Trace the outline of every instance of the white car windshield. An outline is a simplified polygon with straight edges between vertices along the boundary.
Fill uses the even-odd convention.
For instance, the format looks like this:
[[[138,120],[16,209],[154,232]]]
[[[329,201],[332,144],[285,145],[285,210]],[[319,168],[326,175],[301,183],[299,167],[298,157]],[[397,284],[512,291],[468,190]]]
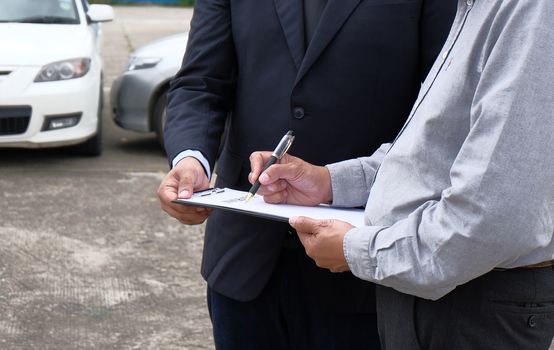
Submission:
[[[74,0],[0,0],[0,22],[21,23],[59,24],[79,24],[80,22]]]

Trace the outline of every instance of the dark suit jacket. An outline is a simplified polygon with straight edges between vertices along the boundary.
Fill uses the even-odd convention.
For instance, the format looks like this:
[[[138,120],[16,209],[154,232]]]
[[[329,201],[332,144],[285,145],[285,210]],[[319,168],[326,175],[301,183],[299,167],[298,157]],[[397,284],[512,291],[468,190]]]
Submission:
[[[421,83],[442,46],[455,13],[457,0],[329,0],[310,45],[306,47],[303,24],[302,0],[197,0],[183,66],[171,84],[168,99],[165,145],[170,160],[183,150],[194,149],[201,151],[213,168],[226,118],[231,117],[229,133],[218,161],[217,186],[248,190],[249,156],[255,150],[272,150],[287,130],[294,130],[296,138],[289,153],[319,165],[371,154],[382,142],[390,142],[403,124],[411,108]],[[214,290],[234,299],[245,301],[255,298],[265,285],[276,263],[284,236],[291,228],[287,225],[215,210],[208,220],[201,273]],[[373,308],[372,284],[357,279],[349,273],[336,274],[320,269],[299,248],[299,254],[306,288],[313,288],[313,294],[332,308],[362,311]]]

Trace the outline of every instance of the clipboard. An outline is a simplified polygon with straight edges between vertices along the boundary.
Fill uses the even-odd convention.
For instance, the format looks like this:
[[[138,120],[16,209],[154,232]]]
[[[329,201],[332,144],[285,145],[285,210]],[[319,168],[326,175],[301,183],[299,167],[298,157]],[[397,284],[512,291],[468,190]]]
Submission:
[[[194,193],[190,199],[177,199],[171,202],[178,204],[211,208],[218,209],[265,218],[271,220],[283,222],[288,222],[289,218],[295,216],[304,216],[316,219],[338,219],[349,223],[357,227],[364,226],[364,210],[356,208],[338,208],[327,205],[309,206],[303,206],[284,204],[270,204],[263,201],[263,197],[259,195],[255,195],[249,202],[244,202],[248,192],[225,188],[211,188],[206,190]]]

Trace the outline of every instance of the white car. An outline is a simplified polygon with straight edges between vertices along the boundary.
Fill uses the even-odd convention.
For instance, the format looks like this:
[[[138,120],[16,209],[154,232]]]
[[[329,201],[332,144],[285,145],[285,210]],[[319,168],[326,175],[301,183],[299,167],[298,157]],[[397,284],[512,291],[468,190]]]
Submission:
[[[76,145],[81,154],[99,155],[102,149],[101,134],[102,77],[102,62],[100,54],[101,29],[98,23],[113,20],[113,9],[106,5],[89,5],[87,0],[0,0],[0,147],[11,147],[34,148]]]

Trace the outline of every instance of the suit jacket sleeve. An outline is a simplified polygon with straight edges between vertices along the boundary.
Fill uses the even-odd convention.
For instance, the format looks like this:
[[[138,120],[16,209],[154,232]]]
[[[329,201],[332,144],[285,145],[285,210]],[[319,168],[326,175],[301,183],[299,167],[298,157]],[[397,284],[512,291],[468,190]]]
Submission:
[[[420,51],[421,73],[420,80],[424,81],[444,44],[451,28],[457,9],[458,0],[425,0],[423,3],[420,26]]]
[[[235,50],[231,28],[231,12],[229,0],[197,0],[192,20],[188,43],[182,66],[172,81],[168,92],[167,117],[164,132],[166,152],[170,161],[181,152],[188,149],[198,150],[205,156],[213,169],[227,117],[231,111],[234,94],[236,70],[236,61]]]

